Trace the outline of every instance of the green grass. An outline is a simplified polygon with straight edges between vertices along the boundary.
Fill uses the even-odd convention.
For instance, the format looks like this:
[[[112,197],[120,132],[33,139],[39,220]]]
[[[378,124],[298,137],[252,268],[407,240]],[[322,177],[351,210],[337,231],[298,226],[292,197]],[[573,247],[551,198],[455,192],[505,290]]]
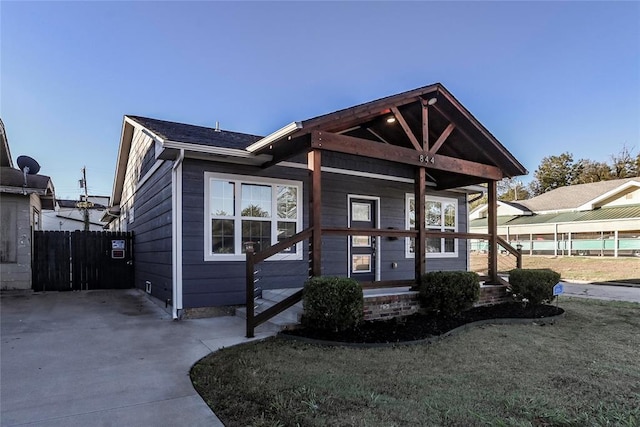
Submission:
[[[227,426],[314,426],[319,425],[364,426],[447,426],[639,426],[640,420],[640,304],[587,300],[565,299],[562,304],[566,311],[566,317],[553,325],[512,325],[479,327],[431,345],[373,349],[360,349],[318,346],[276,339],[233,347],[211,354],[193,367],[191,375],[195,387],[209,405]]]

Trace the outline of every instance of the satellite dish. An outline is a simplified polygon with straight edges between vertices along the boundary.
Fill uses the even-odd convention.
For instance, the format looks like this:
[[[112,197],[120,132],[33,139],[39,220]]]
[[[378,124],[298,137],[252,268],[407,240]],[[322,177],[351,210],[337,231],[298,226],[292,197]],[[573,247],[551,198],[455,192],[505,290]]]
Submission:
[[[24,185],[23,194],[27,186],[27,175],[34,175],[38,173],[40,169],[40,166],[36,160],[28,156],[19,156],[17,159],[17,163],[19,167],[22,171],[24,176]]]
[[[25,174],[34,175],[38,173],[40,169],[40,166],[36,160],[28,156],[23,156],[17,157],[17,163],[19,167],[23,172]]]

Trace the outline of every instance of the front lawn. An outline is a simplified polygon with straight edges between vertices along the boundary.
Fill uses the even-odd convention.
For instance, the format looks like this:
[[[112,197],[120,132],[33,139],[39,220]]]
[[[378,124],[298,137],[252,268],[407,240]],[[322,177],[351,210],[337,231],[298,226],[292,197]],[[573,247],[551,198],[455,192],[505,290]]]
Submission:
[[[451,425],[502,425],[506,426],[555,425],[585,426],[609,425],[640,426],[640,308],[638,304],[562,298],[561,303],[567,315],[554,325],[512,325],[479,327],[433,344],[372,349],[326,347],[274,339],[224,349],[205,358],[193,367],[191,377],[198,392],[227,426],[350,425],[356,426]]]

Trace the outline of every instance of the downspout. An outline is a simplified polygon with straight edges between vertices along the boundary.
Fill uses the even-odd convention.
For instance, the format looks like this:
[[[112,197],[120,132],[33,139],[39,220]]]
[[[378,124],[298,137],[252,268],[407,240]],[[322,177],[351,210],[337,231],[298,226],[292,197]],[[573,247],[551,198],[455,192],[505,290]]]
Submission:
[[[184,158],[184,149],[181,149],[179,154],[174,163],[172,169],[172,318],[178,321],[182,305],[182,166]]]

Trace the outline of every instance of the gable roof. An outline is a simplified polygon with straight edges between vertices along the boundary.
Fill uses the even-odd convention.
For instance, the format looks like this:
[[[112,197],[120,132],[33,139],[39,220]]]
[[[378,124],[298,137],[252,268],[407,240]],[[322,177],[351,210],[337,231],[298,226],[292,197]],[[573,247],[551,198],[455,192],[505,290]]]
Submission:
[[[578,209],[584,206],[584,209],[592,209],[593,207],[585,206],[604,195],[635,182],[640,186],[640,177],[605,181],[560,187],[527,200],[517,202],[532,211],[539,212]]]
[[[13,168],[14,166],[9,147],[8,140],[4,124],[1,118],[0,119],[0,167],[8,167]]]
[[[374,150],[391,152],[390,146],[399,147],[393,160],[413,164],[416,154],[427,152],[437,160],[426,165],[439,188],[449,188],[486,182],[487,178],[496,179],[527,174],[526,169],[442,84],[436,83],[298,122],[294,122],[249,146],[247,150],[254,153],[273,155],[273,164],[305,151],[309,146],[309,137],[313,138],[314,133],[323,132],[326,148],[329,138],[343,147],[369,141],[369,151],[360,144],[359,154]],[[469,165],[466,176],[457,169],[463,164]],[[439,158],[452,167],[439,167]]]
[[[371,157],[371,151],[376,151],[377,158],[426,168],[437,189],[459,188],[508,177],[526,174],[526,168],[450,93],[441,84],[437,83],[287,125],[266,137],[131,115],[124,116],[111,203],[118,204],[135,127],[141,129],[156,141],[156,155],[158,159],[175,160],[182,154],[189,157],[267,167],[308,151],[311,147],[312,133],[320,131],[329,132],[334,138],[334,150],[351,149],[342,153]],[[392,114],[398,123],[391,126],[387,120]]]

